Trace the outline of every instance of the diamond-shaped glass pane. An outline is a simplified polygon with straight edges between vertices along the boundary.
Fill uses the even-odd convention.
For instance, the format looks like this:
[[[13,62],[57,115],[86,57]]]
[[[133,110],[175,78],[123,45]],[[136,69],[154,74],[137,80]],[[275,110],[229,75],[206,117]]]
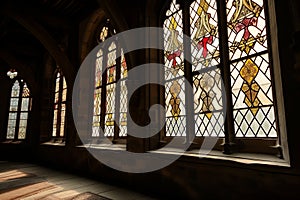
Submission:
[[[126,85],[126,81],[121,81],[120,87],[120,116],[119,127],[120,129],[119,136],[123,137],[127,135],[127,101],[127,95],[128,93]]]
[[[105,121],[105,125],[104,132],[105,136],[113,136],[114,134],[114,129],[115,111],[115,101],[116,89],[116,85],[115,83],[106,86],[106,108]]]
[[[186,116],[181,116],[176,118],[172,117],[167,117],[166,120],[166,136],[186,136]]]

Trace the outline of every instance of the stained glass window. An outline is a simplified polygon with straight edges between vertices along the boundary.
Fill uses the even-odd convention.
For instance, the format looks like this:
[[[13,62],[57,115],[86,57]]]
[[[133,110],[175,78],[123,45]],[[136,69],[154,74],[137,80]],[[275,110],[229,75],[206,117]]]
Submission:
[[[218,26],[217,5],[216,0],[207,1],[205,0],[199,0],[193,2],[190,7],[190,25],[191,37],[193,42],[191,46],[192,51],[192,55],[193,69],[195,71],[200,70],[205,67],[214,66],[218,65],[220,62],[219,41]]]
[[[198,74],[193,77],[194,91],[194,100],[195,122],[195,130],[196,136],[211,136],[224,137],[224,115],[222,99],[222,90],[221,77],[220,70],[212,70],[205,73]]]
[[[221,70],[214,68],[220,64],[219,35],[218,28],[217,2],[214,0],[209,1],[203,0],[196,0],[190,6],[190,27],[192,42],[191,48],[192,54],[192,58],[194,101],[195,123],[195,132],[196,136],[213,136],[224,137],[224,117],[222,99]]]
[[[123,137],[127,135],[127,111],[128,113],[127,106],[127,93],[128,95],[126,83],[127,75],[127,66],[124,54],[122,48],[121,50],[121,74],[120,99],[120,105],[119,122],[120,130],[119,134],[122,138]]]
[[[189,116],[187,109],[191,106],[185,101],[190,98],[194,100],[193,108],[194,112],[193,130],[196,137],[208,136],[226,138],[233,134],[235,138],[278,138],[279,134],[274,93],[272,62],[270,61],[271,53],[268,35],[268,21],[265,10],[267,6],[263,0],[228,0],[221,2],[214,0],[196,0],[190,3],[179,3],[173,0],[166,14],[163,26],[164,32],[165,89],[166,123],[165,136],[184,136],[186,132],[186,120]],[[225,101],[232,102],[232,106],[226,110],[232,113],[232,118],[225,120],[226,115],[223,105]],[[193,87],[193,95],[186,93],[184,77]],[[191,44],[187,49],[183,40],[183,33],[191,38]],[[184,59],[191,60],[191,63],[183,63]],[[233,130],[235,133],[228,133],[224,130]],[[188,14],[182,10],[189,10]]]
[[[227,0],[227,4],[228,34],[229,35],[228,40],[230,51],[230,59],[233,60],[262,52],[268,50],[267,39],[267,33],[266,20],[263,0]]]
[[[122,48],[119,47],[117,40],[112,42],[98,51],[95,68],[94,91],[93,125],[92,126],[92,137],[111,137],[115,139],[121,138],[127,136],[127,89],[126,85],[127,73],[127,66],[124,54]],[[102,42],[116,32],[111,26],[110,21],[107,19],[107,26],[101,27],[100,38],[100,42]],[[100,128],[104,131],[104,135],[100,135]],[[117,59],[117,54],[122,56]],[[118,81],[121,84],[117,84]],[[118,127],[116,122],[116,121],[118,122]]]
[[[56,73],[55,84],[54,89],[55,87],[54,100],[53,122],[52,137],[55,138],[63,138],[65,135],[65,129],[66,111],[67,91],[67,86],[65,78],[62,73],[60,69],[58,68]]]
[[[108,27],[104,26],[102,29],[99,37],[101,41],[103,41],[107,38],[108,34]]]
[[[30,91],[26,84],[23,80],[15,79],[15,81],[12,87],[11,93],[10,104],[8,120],[7,134],[6,139],[18,140],[22,140],[26,139],[27,125],[28,118],[29,116],[29,112],[31,109],[31,100]]]
[[[164,44],[165,48],[164,56],[165,64],[165,77],[166,81],[165,86],[166,86],[165,93],[166,98],[165,101],[167,110],[166,117],[166,136],[184,136],[186,133],[186,121],[185,98],[184,92],[185,90],[185,83],[183,77],[184,73],[184,69],[183,40],[183,31],[182,12],[175,0],[171,4],[170,8],[167,12],[167,18],[164,23],[164,36],[165,40]]]
[[[101,107],[101,96],[102,80],[102,76],[103,58],[103,54],[102,50],[99,50],[98,54],[97,52],[97,57],[95,67],[95,81],[94,100],[93,119],[92,137],[98,137],[100,132],[100,125]]]
[[[277,137],[277,132],[275,112],[273,96],[271,69],[270,65],[267,41],[267,27],[263,0],[251,0],[243,1],[227,1],[228,25],[228,31],[229,39],[228,43],[230,50],[230,57],[231,63],[230,67],[231,73],[231,80],[235,131],[237,137]]]

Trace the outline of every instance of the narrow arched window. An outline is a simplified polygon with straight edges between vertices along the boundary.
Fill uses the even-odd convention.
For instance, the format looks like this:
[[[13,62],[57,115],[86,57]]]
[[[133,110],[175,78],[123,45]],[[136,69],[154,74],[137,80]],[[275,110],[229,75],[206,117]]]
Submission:
[[[66,81],[60,69],[58,69],[55,74],[56,74],[54,84],[54,100],[53,104],[54,108],[53,118],[53,122],[52,137],[55,138],[61,138],[61,139],[65,137],[65,131],[66,111],[67,90],[67,88]]]
[[[270,37],[269,18],[267,14],[268,6],[265,0],[229,0],[225,1],[207,0],[186,1],[179,3],[173,0],[165,15],[163,24],[164,32],[165,90],[165,104],[167,109],[165,137],[178,136],[188,137],[186,133],[193,134],[198,138],[206,136],[224,138],[224,146],[233,144],[239,141],[245,149],[264,152],[272,152],[271,147],[279,144],[280,130],[277,107],[282,105],[276,104],[275,81],[281,80],[274,80],[274,65],[271,59],[274,55],[271,46]],[[188,92],[185,83],[189,83],[193,88],[193,92]],[[189,36],[191,42],[185,41],[183,35]],[[182,81],[185,77],[187,82]]]
[[[98,51],[95,66],[94,93],[93,125],[92,130],[92,137],[109,137],[115,140],[123,138],[127,135],[127,88],[125,83],[127,78],[127,67],[125,57],[117,39],[115,39],[110,43],[105,45]],[[112,27],[108,19],[107,22],[103,27],[100,27],[100,31],[98,39],[99,44],[104,41],[109,37],[112,36],[117,32]],[[104,135],[100,135],[100,129],[104,131]],[[117,55],[122,55],[118,59]],[[116,83],[120,81],[120,85]]]
[[[184,69],[183,39],[183,17],[182,10],[179,9],[179,4],[178,6],[174,0],[166,14],[167,18],[164,23],[165,52],[165,82],[166,80],[165,87],[166,87],[165,92],[167,110],[166,117],[166,136],[186,136],[186,113],[185,92]]]
[[[12,85],[10,101],[9,114],[8,119],[7,134],[6,139],[13,140],[22,140],[26,139],[27,133],[27,128],[29,113],[31,109],[31,98],[30,91],[23,79],[19,79],[18,76],[15,80],[13,85]]]

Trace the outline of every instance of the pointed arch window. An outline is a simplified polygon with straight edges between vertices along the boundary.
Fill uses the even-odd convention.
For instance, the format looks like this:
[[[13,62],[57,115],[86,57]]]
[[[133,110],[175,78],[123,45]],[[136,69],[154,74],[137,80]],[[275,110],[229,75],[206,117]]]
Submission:
[[[127,67],[123,51],[117,40],[105,46],[99,50],[95,64],[94,95],[93,123],[92,130],[92,137],[103,137],[100,133],[100,127],[104,132],[104,136],[113,138],[115,140],[123,138],[127,135],[127,88],[125,83],[127,78]],[[108,20],[105,26],[100,29],[99,38],[99,43],[116,33]],[[121,55],[121,57],[117,59],[117,55]],[[120,80],[120,84],[116,83]],[[114,122],[118,121],[118,125]]]
[[[56,72],[54,87],[55,90],[54,95],[54,100],[53,104],[54,108],[53,115],[53,122],[52,137],[55,138],[64,138],[65,136],[65,132],[66,112],[67,92],[67,86],[65,78],[61,70],[59,68]]]
[[[10,101],[9,114],[8,119],[7,134],[6,139],[11,140],[25,140],[27,136],[27,131],[29,114],[31,110],[32,99],[31,96],[30,91],[26,84],[24,80],[17,77],[17,78],[14,79],[14,84],[12,85]]]
[[[186,133],[193,134],[197,137],[207,136],[224,138],[226,144],[230,145],[238,140],[245,142],[249,139],[267,141],[264,145],[267,147],[278,144],[280,135],[275,89],[273,64],[271,59],[272,55],[270,39],[270,33],[267,2],[262,0],[228,0],[224,1],[210,0],[204,0],[186,1],[179,5],[175,0],[173,0],[165,16],[163,25],[164,31],[164,44],[165,50],[164,54],[165,72],[165,104],[167,109],[165,137],[178,136],[189,137]],[[193,86],[193,94],[187,94],[184,78]],[[184,42],[183,34],[189,36],[192,42]],[[184,63],[184,59],[192,61]],[[223,110],[227,102],[226,112]]]

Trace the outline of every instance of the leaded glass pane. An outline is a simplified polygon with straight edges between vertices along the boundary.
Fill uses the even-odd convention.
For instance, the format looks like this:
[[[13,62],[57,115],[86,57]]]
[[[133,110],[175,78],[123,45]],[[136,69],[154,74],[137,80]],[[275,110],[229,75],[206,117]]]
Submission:
[[[101,111],[101,88],[95,90],[94,99],[94,115],[100,115]]]
[[[166,108],[167,110],[166,114],[167,120],[167,131],[166,135],[168,136],[176,134],[174,131],[178,130],[183,131],[182,126],[186,123],[185,120],[186,111],[185,108],[185,92],[184,94],[185,86],[184,79],[178,79],[173,81],[165,83]],[[182,132],[178,134],[182,135],[184,133]]]
[[[60,137],[64,137],[64,127],[65,123],[64,125],[64,120],[62,120],[60,126]],[[62,112],[62,115],[66,114],[65,113],[65,112],[66,111]]]
[[[234,108],[235,124],[236,133],[238,137],[277,137],[276,129],[274,104],[273,97],[268,53],[263,55],[251,58],[232,64],[231,67],[232,96]]]
[[[16,120],[17,118],[17,113],[16,112],[12,112],[10,113],[9,114],[9,120]]]
[[[99,50],[99,51],[97,55],[95,70],[95,86],[96,88],[101,86],[102,84],[102,73],[103,61],[102,50]]]
[[[67,89],[63,89],[62,92],[62,100],[64,103],[67,99]]]
[[[192,41],[193,41],[191,46],[192,56],[193,70],[197,71],[205,67],[214,66],[219,64],[220,60],[219,43],[218,28],[218,24],[217,7],[216,0],[197,0],[192,3],[190,7],[190,11],[191,35]]]
[[[27,120],[25,119],[21,119],[20,122],[20,127],[25,127],[26,129],[27,124]],[[19,132],[20,134],[20,129]]]
[[[95,80],[94,99],[93,117],[92,132],[92,137],[96,137],[100,136],[100,125],[101,105],[101,92],[102,78],[103,58],[103,51],[100,49],[97,54],[97,57],[95,65]],[[106,35],[104,38],[107,36],[107,32],[106,31]],[[102,29],[105,30],[105,27]],[[103,33],[102,34],[104,37]]]
[[[100,33],[99,39],[101,39],[99,40],[103,42],[106,38],[108,35],[108,27],[103,27]]]
[[[65,112],[65,103],[67,99],[67,85],[65,77],[59,72],[58,71],[55,83],[55,87],[54,106],[54,110],[53,125],[53,129],[52,136],[55,137],[63,137],[64,135]],[[60,124],[57,123],[61,122],[60,123]],[[59,134],[58,132],[59,130]]]
[[[20,91],[20,86],[18,81],[16,80],[12,88],[11,95],[11,97],[19,97]]]
[[[12,112],[9,113],[8,122],[7,135],[7,139],[14,139],[15,134],[16,122],[17,117],[17,113],[10,113]]]
[[[123,51],[123,49],[121,49],[121,79],[126,78],[127,78],[127,65]]]
[[[116,65],[116,46],[115,42],[112,42],[111,45],[110,44],[108,51],[109,49],[109,52],[107,56],[108,60],[107,63],[107,67],[111,67]]]
[[[195,115],[195,128],[196,136],[200,136],[219,137],[223,137],[225,136],[224,129],[224,117],[225,117],[223,112],[216,111],[214,112],[213,112],[209,118],[208,118],[206,114],[199,114]]]
[[[121,81],[120,96],[120,118],[119,127],[120,129],[119,136],[123,137],[127,135],[127,95],[128,93],[126,85],[126,81]]]
[[[271,77],[269,65],[269,59],[267,54],[248,59],[232,64],[231,67],[232,97],[235,110],[236,109],[241,108],[253,107],[253,108],[261,106],[272,105],[273,103],[273,98],[271,81]]]
[[[220,70],[216,69],[205,73],[194,76],[193,80],[194,100],[195,122],[196,120],[195,128],[196,132],[196,136],[213,136],[224,137],[224,115],[222,99],[224,92],[222,92],[222,80]]]
[[[65,77],[64,76],[62,77],[63,81],[63,89],[66,89],[67,87],[67,85]]]
[[[57,126],[53,124],[53,128],[52,137],[56,137],[57,127]]]
[[[115,110],[115,96],[116,88],[116,84],[111,84],[106,86],[106,113],[113,113]]]
[[[29,110],[29,106],[30,100],[29,98],[22,98],[21,112],[22,111],[28,111]]]
[[[99,137],[100,135],[100,124],[98,125],[94,123],[93,122],[92,133],[92,137]]]
[[[167,117],[166,120],[166,136],[186,136],[186,116],[182,116],[178,117]]]
[[[67,86],[65,77],[63,75],[62,80],[63,78],[63,82],[62,97],[62,102],[65,102],[67,99]]]
[[[99,88],[95,90],[94,97],[94,101],[93,118],[93,124],[92,133],[92,137],[96,137],[99,136],[100,121],[101,109],[101,88]]]
[[[55,92],[59,92],[60,88],[60,73],[57,73],[57,76],[55,84]]]
[[[55,95],[54,103],[57,104],[59,101],[59,92],[56,92]]]
[[[127,95],[128,93],[126,84],[126,80],[122,81],[121,81],[120,87],[121,86],[120,92],[121,90],[120,94],[121,92],[120,97],[121,97],[120,100],[120,111],[123,112],[127,112]]]
[[[107,83],[111,83],[116,81],[116,67],[111,67],[107,69]]]
[[[104,135],[107,136],[113,136],[114,134],[114,128],[115,110],[115,101],[116,89],[116,85],[115,83],[106,86],[106,105],[105,122]]]
[[[8,122],[7,135],[6,139],[14,139],[15,134],[16,120],[13,120],[9,119]]]
[[[23,120],[20,120],[18,136],[18,139],[25,139],[26,135],[27,123],[27,119]]]
[[[18,108],[19,98],[11,98],[10,103],[10,111],[18,111]]]
[[[274,107],[272,106],[261,107],[257,112],[255,117],[250,109],[246,109],[234,110],[235,127],[236,137],[259,137],[276,138],[277,136],[277,130],[275,120],[275,114]]]
[[[263,0],[227,0],[227,10],[228,30],[230,54],[230,59],[233,60],[267,50],[267,38],[266,21],[264,8],[263,4]]]
[[[20,115],[20,119],[23,120],[27,120],[28,118],[28,112],[22,112]]]
[[[112,42],[108,49],[109,51],[108,55],[107,56],[108,59],[107,64],[107,83],[111,83],[115,81],[116,81],[116,66],[115,68],[116,64],[116,46],[115,42]]]
[[[168,18],[164,22],[163,28],[164,30],[164,45],[165,53],[164,51],[165,75],[165,80],[167,81],[165,84],[165,92],[166,116],[166,136],[184,136],[186,133],[186,124],[185,97],[185,83],[183,77],[184,73],[183,34],[183,17],[182,10],[180,10],[180,6],[176,4],[176,0],[173,0],[171,4],[169,9],[166,14]]]
[[[52,136],[55,137],[56,137],[57,133],[56,134],[57,129],[56,131],[57,127],[57,122],[58,124],[57,120],[58,110],[56,109],[54,110],[53,123],[53,129]]]
[[[23,89],[22,97],[26,97],[24,98],[29,97],[30,97],[30,91],[26,84],[24,84]]]
[[[60,137],[63,137],[64,135],[65,118],[66,112],[66,106],[67,105],[63,104],[61,106],[61,112],[60,121],[61,119],[60,126]]]
[[[172,0],[169,10],[167,10],[166,15],[166,16],[170,16],[171,15],[177,11],[179,11],[180,7],[179,4],[176,3],[176,0]]]
[[[104,136],[109,137],[115,136],[114,135],[114,122],[115,114],[113,113],[107,113],[105,116],[105,123]]]
[[[100,49],[97,54],[97,58],[98,58],[102,56],[103,56],[103,51]]]
[[[179,77],[184,75],[184,68],[183,41],[183,30],[182,15],[182,11],[180,10],[175,13],[172,13],[164,23],[163,27],[164,29],[164,45],[165,53],[164,51],[165,57],[164,56],[165,68],[165,79],[168,80],[173,79],[171,78]],[[176,1],[173,1],[169,12],[171,12],[171,10],[176,10]]]
[[[171,82],[167,82],[165,85],[166,97],[166,107],[167,111],[166,116],[169,117],[176,117],[181,115],[185,115],[185,92],[184,94],[185,86],[184,79],[179,79]]]

